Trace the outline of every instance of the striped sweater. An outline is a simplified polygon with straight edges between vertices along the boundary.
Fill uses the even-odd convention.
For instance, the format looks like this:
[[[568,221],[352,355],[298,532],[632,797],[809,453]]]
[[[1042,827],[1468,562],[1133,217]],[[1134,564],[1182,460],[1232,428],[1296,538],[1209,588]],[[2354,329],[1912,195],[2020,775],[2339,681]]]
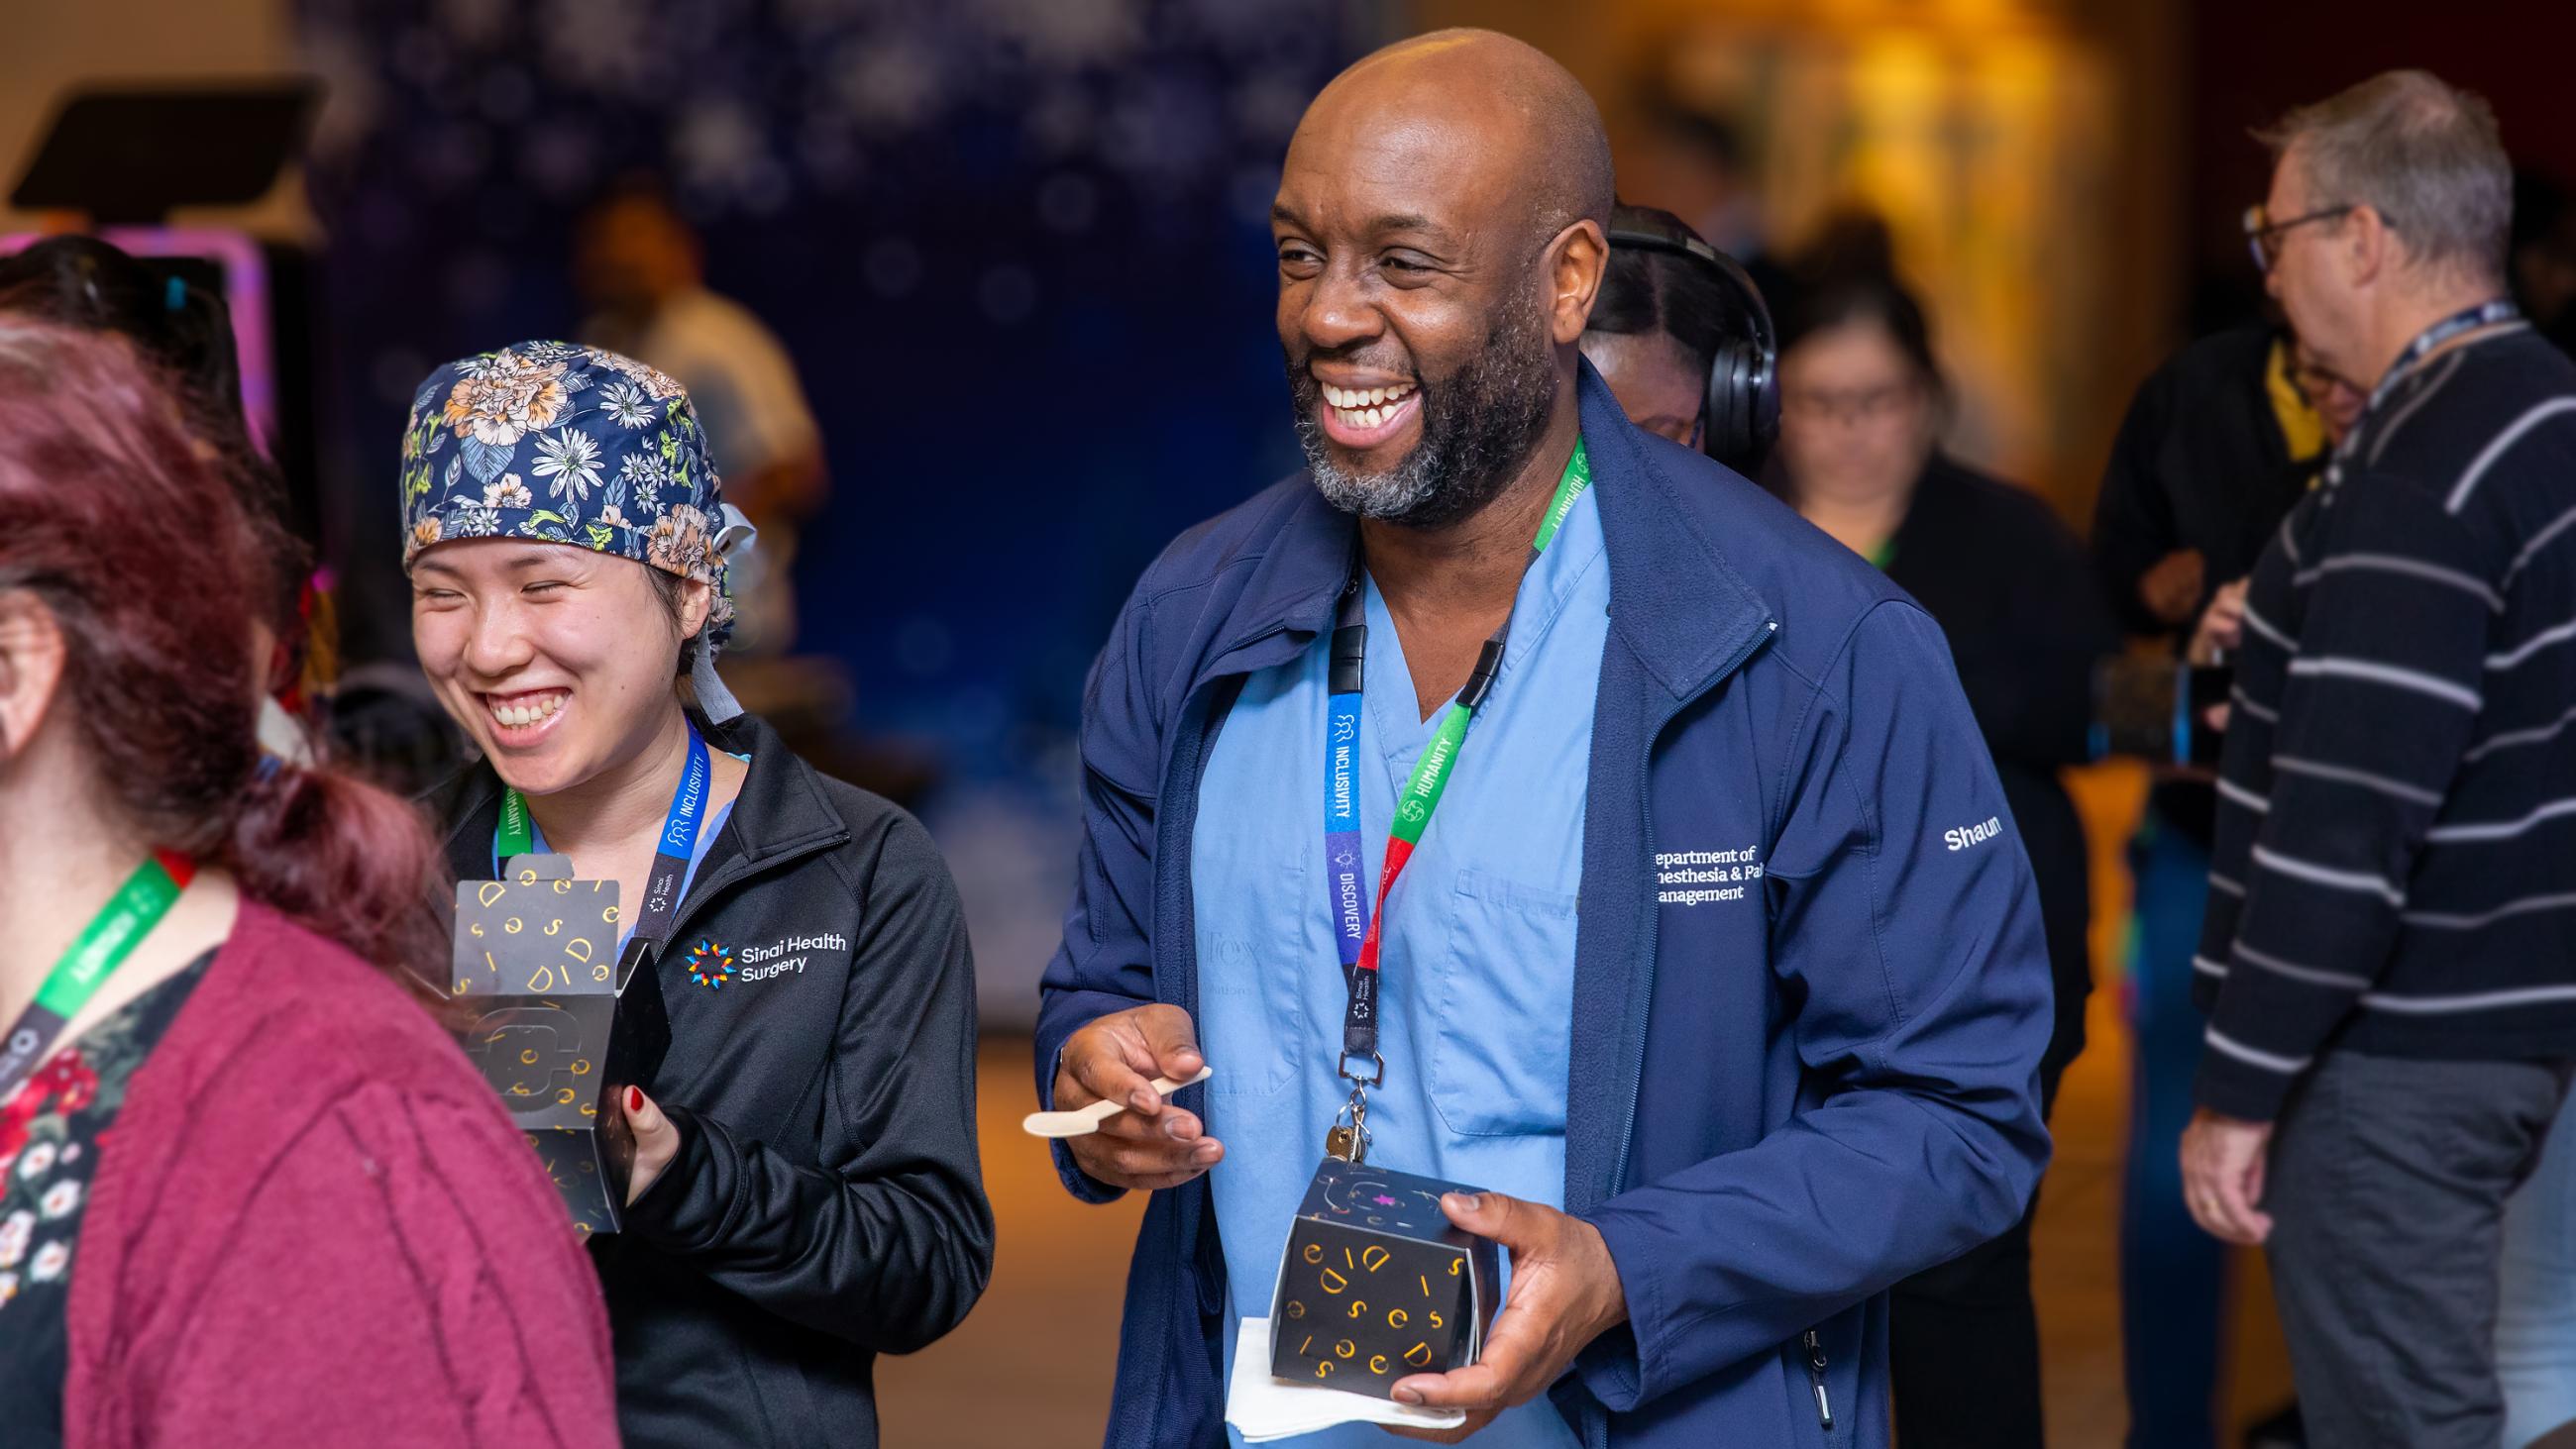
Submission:
[[[2222,768],[2211,889],[2194,984],[2211,1021],[2196,1092],[2201,1105],[2238,1119],[2271,1120],[2299,1075],[2329,1049],[2421,1058],[2576,1058],[2576,365],[2518,324],[2433,356],[2380,400],[2322,485],[2295,507],[2254,571]]]

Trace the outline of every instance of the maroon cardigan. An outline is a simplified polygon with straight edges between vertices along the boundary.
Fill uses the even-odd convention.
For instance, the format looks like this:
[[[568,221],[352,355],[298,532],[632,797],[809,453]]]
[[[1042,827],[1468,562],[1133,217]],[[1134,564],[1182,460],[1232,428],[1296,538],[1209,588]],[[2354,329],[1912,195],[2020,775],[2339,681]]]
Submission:
[[[101,1151],[72,1274],[65,1422],[68,1449],[295,1444],[582,1446],[616,1444],[610,1338],[596,1279],[555,1192],[491,1091],[434,1021],[378,970],[269,910],[245,901],[233,932],[136,1078]]]

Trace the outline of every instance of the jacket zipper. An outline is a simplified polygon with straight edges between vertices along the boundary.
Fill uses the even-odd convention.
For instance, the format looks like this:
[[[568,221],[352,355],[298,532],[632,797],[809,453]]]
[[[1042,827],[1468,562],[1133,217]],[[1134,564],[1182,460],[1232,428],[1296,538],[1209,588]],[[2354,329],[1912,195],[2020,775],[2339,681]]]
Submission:
[[[1807,1353],[1806,1365],[1817,1409],[1821,1428],[1828,1433],[1835,1427],[1825,1377],[1828,1361],[1816,1329],[1811,1328],[1803,1334],[1803,1344]]]

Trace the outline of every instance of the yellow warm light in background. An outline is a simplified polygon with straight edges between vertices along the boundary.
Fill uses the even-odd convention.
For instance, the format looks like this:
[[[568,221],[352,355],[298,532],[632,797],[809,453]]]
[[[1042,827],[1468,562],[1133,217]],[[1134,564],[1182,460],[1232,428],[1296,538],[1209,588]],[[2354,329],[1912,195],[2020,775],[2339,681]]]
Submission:
[[[2067,426],[2061,397],[2067,378],[2084,376],[2083,346],[2100,332],[2102,243],[2108,219],[2092,199],[2109,190],[2115,76],[2091,44],[2044,14],[2001,0],[1953,0],[1901,10],[1877,0],[1837,0],[1807,10],[1748,3],[1726,17],[1690,19],[1672,34],[1670,83],[1682,101],[1739,123],[1753,152],[1771,248],[1791,254],[1834,212],[1865,208],[1888,222],[1900,268],[1925,297],[1960,401],[1951,440],[1969,458],[2026,480],[2047,481],[2083,467],[2074,455],[2092,440]]]

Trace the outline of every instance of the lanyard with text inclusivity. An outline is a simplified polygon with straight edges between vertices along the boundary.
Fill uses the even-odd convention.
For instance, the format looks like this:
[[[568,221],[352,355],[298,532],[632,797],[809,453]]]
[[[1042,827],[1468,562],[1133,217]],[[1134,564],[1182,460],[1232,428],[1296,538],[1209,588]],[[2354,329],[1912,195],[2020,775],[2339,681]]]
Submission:
[[[171,909],[195,874],[194,862],[173,852],[156,852],[133,871],[67,949],[39,987],[34,1000],[10,1028],[5,1042],[0,1042],[0,1101],[6,1101],[35,1069],[62,1031]]]
[[[712,783],[711,752],[692,721],[688,725],[688,755],[681,780],[668,809],[645,892],[637,912],[618,975],[620,983],[643,953],[657,953],[675,925],[679,897],[704,819]],[[535,849],[534,831],[524,796],[514,787],[505,788],[493,851],[500,862]]]
[[[1384,1061],[1378,1050],[1378,995],[1382,930],[1388,898],[1439,805],[1471,722],[1499,674],[1510,629],[1510,616],[1483,646],[1467,683],[1450,706],[1397,798],[1373,910],[1365,889],[1356,768],[1367,642],[1357,564],[1341,600],[1331,647],[1325,757],[1324,822],[1328,903],[1348,996],[1338,1072],[1354,1086],[1326,1141],[1329,1155],[1360,1162],[1367,1148],[1365,1090],[1383,1079]],[[1592,483],[1587,453],[1579,437],[1530,547],[1523,574],[1551,546],[1566,517]],[[1353,1069],[1354,1061],[1371,1065],[1367,1076]]]

